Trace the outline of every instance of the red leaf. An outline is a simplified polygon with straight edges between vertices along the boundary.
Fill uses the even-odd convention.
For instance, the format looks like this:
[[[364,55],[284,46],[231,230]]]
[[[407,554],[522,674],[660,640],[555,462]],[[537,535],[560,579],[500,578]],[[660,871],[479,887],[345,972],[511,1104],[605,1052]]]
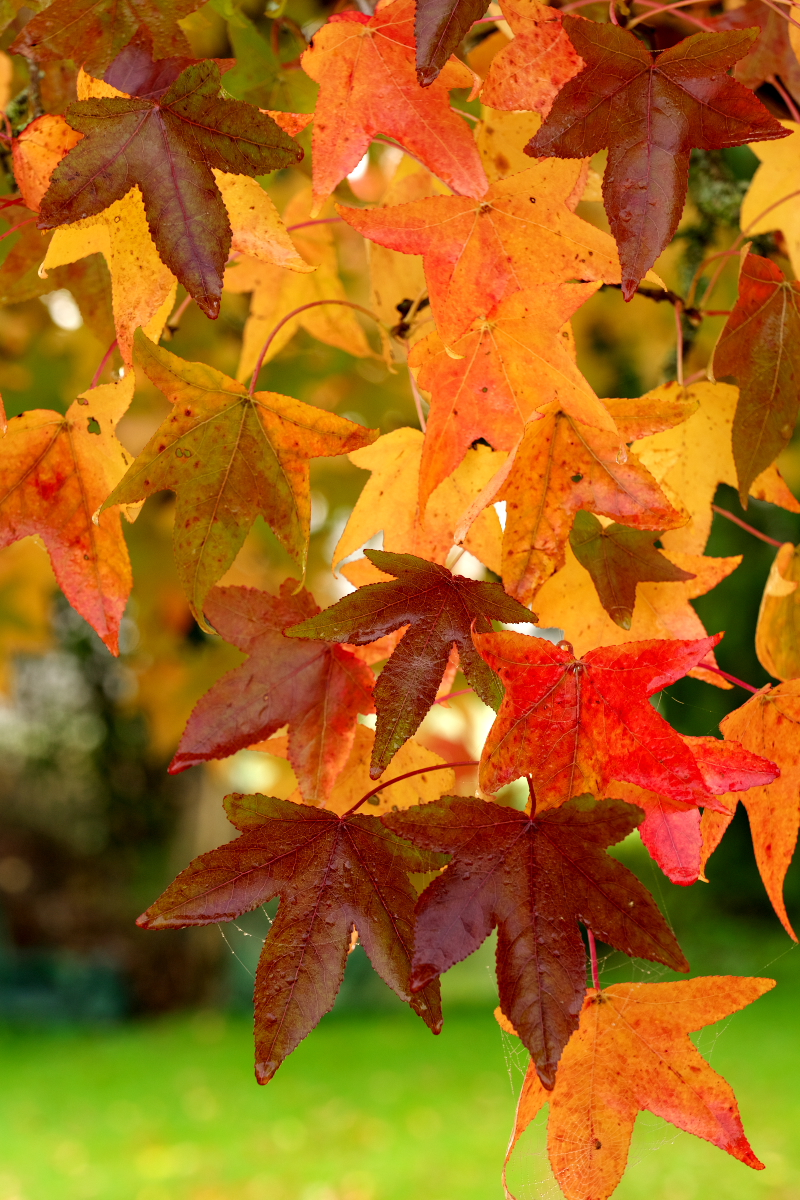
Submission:
[[[268,737],[289,724],[289,759],[297,776],[303,799],[311,804],[324,802],[349,755],[354,739],[358,713],[374,713],[372,694],[374,674],[350,649],[284,638],[282,630],[321,611],[305,588],[295,595],[296,581],[289,579],[283,583],[278,597],[246,587],[217,587],[209,593],[204,612],[218,634],[249,656],[248,661],[221,678],[195,706],[169,770],[174,774],[203,761],[225,757]]]
[[[388,985],[421,1016],[435,1033],[442,1023],[437,984],[413,997],[409,984],[414,894],[406,873],[430,870],[441,864],[439,857],[417,852],[388,831],[377,817],[357,815],[343,818],[324,810],[268,797],[233,794],[225,799],[229,818],[243,835],[193,861],[136,923],[146,929],[165,929],[230,921],[278,896],[282,901],[262,950],[255,981],[256,1076],[259,1083],[267,1083],[285,1058],[332,1007],[342,979],[354,929],[376,969]]]
[[[498,928],[497,973],[501,1005],[531,1054],[544,1087],[552,1088],[560,1054],[576,1028],[586,987],[586,958],[578,920],[607,942],[626,953],[658,961],[677,970],[689,970],[685,958],[649,893],[627,869],[604,852],[606,847],[620,841],[638,825],[642,816],[628,805],[612,800],[599,803],[586,796],[532,819],[527,813],[471,798],[451,797],[381,818],[388,827],[423,848],[454,854],[451,863],[427,889],[419,900],[411,987],[420,988],[477,949],[494,927]]]
[[[580,17],[566,16],[562,22],[585,67],[562,88],[547,119],[525,150],[533,156],[588,157],[607,147],[610,153],[602,187],[606,211],[621,255],[623,294],[629,301],[641,280],[673,236],[684,208],[691,148],[714,149],[784,137],[789,133],[745,87],[731,79],[727,72],[749,49],[758,35],[756,29],[724,33],[697,33],[655,56],[632,33],[612,24],[600,25]]]
[[[415,25],[417,78],[421,87],[428,87],[434,82],[450,57],[458,48],[474,22],[483,16],[487,8],[486,0],[416,0],[416,12]]]

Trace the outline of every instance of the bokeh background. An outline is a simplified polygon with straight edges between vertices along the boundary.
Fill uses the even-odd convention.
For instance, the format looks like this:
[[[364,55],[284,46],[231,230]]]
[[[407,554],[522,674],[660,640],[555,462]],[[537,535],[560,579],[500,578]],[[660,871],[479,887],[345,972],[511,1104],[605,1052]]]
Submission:
[[[289,794],[286,764],[254,750],[175,777],[165,771],[197,697],[243,656],[195,624],[178,584],[171,553],[172,497],[162,493],[127,531],[136,580],[116,660],[58,594],[44,549],[31,538],[0,555],[0,1200],[488,1200],[502,1195],[500,1168],[525,1064],[519,1048],[495,1023],[491,944],[445,980],[446,1026],[437,1040],[381,984],[360,948],[353,952],[337,1007],[264,1090],[252,1080],[252,974],[272,914],[260,910],[232,926],[153,934],[138,930],[133,921],[188,860],[231,836],[220,802],[228,790]],[[703,883],[681,890],[659,875],[635,835],[616,851],[654,891],[698,973],[768,974],[781,985],[752,1009],[699,1036],[702,1049],[735,1086],[754,1147],[769,1169],[758,1174],[646,1115],[640,1117],[630,1171],[617,1193],[625,1200],[795,1200],[800,1194],[800,1046],[797,1029],[800,957],[771,912],[754,864],[746,816],[741,807]],[[9,416],[33,406],[63,411],[89,382],[112,337],[102,262],[90,262],[83,285],[56,277],[7,294],[0,315],[0,386]],[[316,341],[302,330],[263,372],[262,384],[386,432],[417,420],[406,372]],[[672,307],[603,289],[574,321],[580,364],[600,396],[635,396],[675,376],[675,330]],[[739,203],[758,160],[743,149],[694,156],[689,204],[676,241],[657,266],[661,275],[683,293],[702,258],[731,244],[737,233]],[[745,556],[741,568],[695,605],[709,632],[727,631],[717,656],[722,667],[757,686],[769,681],[753,650],[754,623],[774,549],[717,516],[707,553]],[[241,31],[243,17],[287,64],[297,52],[285,25],[273,40],[271,17],[258,2],[238,8],[237,24],[221,0],[189,18],[197,55],[240,54],[242,65],[229,89],[255,103],[311,111],[314,86],[287,65],[282,96],[264,92],[258,59]],[[323,606],[349,588],[329,571],[332,552],[366,476],[343,459],[312,463],[313,517],[308,583]],[[248,299],[228,292],[216,326],[188,306],[169,345],[175,353],[235,373]],[[477,754],[492,716],[473,696],[463,696],[429,714],[419,739],[449,759]],[[747,695],[687,679],[658,698],[661,711],[684,733],[709,734]],[[260,520],[224,582],[276,589],[293,565]],[[524,1137],[511,1170],[521,1197],[554,1196],[538,1126]],[[139,451],[169,405],[145,380],[118,432],[129,451]],[[370,296],[362,239],[344,225],[335,229],[342,280],[354,300]],[[356,200],[378,199],[397,160],[378,146],[349,185]],[[800,517],[752,501],[745,519],[779,541],[800,541]],[[724,317],[686,330],[687,375],[704,367]],[[603,979],[665,978],[668,973],[606,953]],[[41,85],[51,111],[62,111],[70,88],[54,68]],[[269,180],[281,208],[304,182],[297,170]],[[800,444],[794,442],[780,459],[787,481],[800,496]],[[794,865],[786,882],[789,914],[800,919],[800,873]],[[721,281],[714,303],[724,310],[735,298],[732,268]],[[716,503],[743,517],[735,491],[722,487]],[[4,56],[9,96],[26,82]],[[305,31],[312,32],[327,10],[309,4]],[[582,214],[602,225],[602,206],[587,201]],[[770,236],[759,247],[780,257],[781,243]],[[0,241],[0,265],[19,235]]]

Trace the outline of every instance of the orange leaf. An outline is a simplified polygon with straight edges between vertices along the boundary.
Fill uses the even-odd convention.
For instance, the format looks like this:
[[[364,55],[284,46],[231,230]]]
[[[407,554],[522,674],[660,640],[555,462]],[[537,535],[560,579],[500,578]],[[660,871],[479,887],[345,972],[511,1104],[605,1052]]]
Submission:
[[[515,34],[515,39],[495,56],[484,84],[481,97],[484,103],[498,109],[513,110],[533,110],[547,116],[559,89],[581,69],[583,62],[562,27],[560,12],[536,0],[503,0],[502,12]]]

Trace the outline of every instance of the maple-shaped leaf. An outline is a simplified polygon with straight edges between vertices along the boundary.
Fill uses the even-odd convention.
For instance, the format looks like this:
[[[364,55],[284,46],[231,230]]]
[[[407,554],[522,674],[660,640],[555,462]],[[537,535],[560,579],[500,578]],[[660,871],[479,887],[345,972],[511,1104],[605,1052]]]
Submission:
[[[734,739],[753,753],[773,759],[780,769],[780,776],[773,782],[752,788],[740,797],[734,794],[719,797],[729,810],[727,814],[709,811],[704,812],[701,827],[703,842],[703,865],[707,862],[731,821],[739,799],[747,810],[757,865],[772,905],[788,934],[797,941],[787,913],[783,896],[784,880],[795,849],[800,821],[800,680],[790,680],[773,687],[767,686],[748,700],[742,707],[727,715],[719,725],[725,739]]]
[[[800,561],[794,544],[786,543],[777,550],[763,594],[758,617],[755,642],[757,655],[763,667],[775,678],[785,680],[800,677],[800,612],[798,586],[800,582]]]
[[[711,529],[713,514],[711,506],[720,483],[736,486],[736,471],[732,448],[732,427],[739,394],[737,389],[727,384],[702,381],[683,388],[673,382],[655,389],[638,402],[658,408],[664,402],[682,399],[697,406],[683,422],[663,432],[654,431],[638,436],[631,447],[638,458],[670,495],[676,495],[692,519],[686,525],[666,531],[661,540],[666,550],[698,555],[704,551]],[[800,506],[773,465],[761,473],[751,485],[750,495],[783,507],[793,512],[800,512]]]
[[[512,293],[574,281],[620,282],[620,271],[617,250],[611,237],[574,214],[573,209],[582,196],[585,180],[583,165],[552,160],[493,184],[481,201],[459,196],[437,196],[413,202],[372,209],[336,208],[341,217],[369,239],[394,250],[423,255],[432,311],[442,340],[448,345],[468,331],[476,317],[484,317]]]
[[[782,124],[790,136],[780,147],[773,142],[754,143],[751,148],[761,162],[751,182],[741,206],[740,223],[748,237],[778,229],[783,233],[787,253],[796,277],[800,277],[800,206],[797,195],[800,190],[800,124],[786,120]]]
[[[790,25],[784,14],[760,0],[749,0],[740,7],[725,11],[716,16],[703,18],[707,26],[719,30],[760,28],[760,33],[751,50],[734,65],[733,77],[753,91],[778,76],[782,83],[796,98],[800,97],[800,65],[791,48],[789,35]]]
[[[569,285],[532,292],[518,292],[507,299],[485,318],[477,318],[470,330],[447,347],[436,331],[415,345],[409,357],[409,366],[418,369],[417,383],[431,394],[420,480],[420,503],[423,510],[433,490],[454,471],[473,442],[482,438],[497,450],[512,451],[522,434],[526,420],[552,402],[578,421],[616,433],[614,421],[576,365],[570,330],[564,326],[571,316],[598,289],[596,284]]]
[[[357,814],[340,817],[326,810],[264,796],[228,795],[225,811],[242,836],[194,860],[136,923],[149,930],[210,924],[233,919],[279,896],[281,903],[262,950],[255,981],[256,1079],[266,1084],[284,1060],[332,1007],[343,978],[346,960],[354,929],[382,979],[438,1033],[442,1023],[438,985],[432,984],[420,994],[412,994],[409,983],[415,894],[407,875],[440,867],[442,857],[415,850],[384,827],[379,817]]]
[[[655,55],[632,33],[614,24],[601,25],[573,15],[562,18],[566,30],[584,65],[583,70],[562,88],[545,123],[526,148],[532,156],[588,157],[608,147],[609,155],[603,183],[603,198],[613,234],[620,249],[623,295],[628,301],[675,232],[684,208],[691,149],[720,149],[754,141],[786,137],[786,131],[754,95],[728,75],[729,68],[749,50],[758,35],[754,29],[723,33],[698,33]]]
[[[538,0],[504,0],[501,6],[504,17],[515,34],[514,39],[497,53],[492,62],[481,93],[482,103],[501,110],[533,110],[544,116],[548,114],[560,89],[577,74],[583,63],[562,25],[561,13]]]
[[[372,779],[379,776],[405,741],[412,736],[435,699],[453,646],[458,650],[462,672],[484,703],[496,708],[503,694],[496,676],[476,652],[472,639],[472,630],[485,631],[491,628],[491,619],[513,624],[535,620],[530,611],[506,595],[499,584],[479,582],[452,574],[445,568],[412,555],[366,550],[366,557],[382,571],[395,577],[391,582],[370,584],[345,597],[318,615],[285,631],[288,637],[318,638],[362,646],[408,624],[409,628],[384,667],[375,687],[375,703],[378,716],[371,771]]]
[[[433,493],[423,515],[416,500],[420,487],[420,471],[426,436],[418,429],[402,427],[380,437],[373,445],[348,455],[352,464],[373,473],[362,490],[332,555],[334,567],[362,547],[376,534],[383,532],[383,549],[412,554],[433,562],[444,564],[453,547],[457,524],[498,470],[506,457],[481,444],[467,451],[462,462]],[[465,547],[493,571],[498,567],[502,531],[496,512],[490,507],[483,510],[465,538]],[[356,585],[385,578],[367,559],[358,559],[342,568],[342,573]]]
[[[409,739],[394,757],[391,780],[382,781],[382,789],[366,801],[365,814],[374,816],[434,800],[454,789],[455,771],[444,769],[445,760],[416,741]],[[349,755],[336,780],[329,797],[320,806],[342,816],[375,788],[369,770],[375,735],[373,729],[358,723]],[[289,738],[273,737],[249,748],[285,759],[289,758]],[[287,799],[297,803],[305,799],[299,786]]]
[[[608,795],[635,805],[644,811],[646,817],[638,829],[641,839],[651,856],[673,883],[685,886],[693,884],[700,877],[703,860],[703,845],[700,810],[697,806],[683,804],[668,797],[628,783],[615,782],[608,787]],[[713,737],[695,737],[680,735],[693,754],[707,786],[715,795],[702,801],[706,812],[727,816],[727,805],[716,797],[719,792],[743,791],[771,783],[779,774],[779,768],[767,759],[751,752],[738,743]]]
[[[747,508],[749,491],[754,479],[773,462],[792,437],[800,403],[800,283],[787,281],[779,267],[770,260],[750,253],[742,265],[737,302],[726,323],[714,353],[714,371],[717,376],[734,376],[738,379],[740,392],[732,429],[733,451],[742,506]]]
[[[486,0],[416,0],[415,34],[417,79],[421,87],[429,87],[436,79],[451,57],[455,53],[474,22],[480,19],[486,10]]]
[[[672,582],[693,579],[695,575],[678,567],[655,548],[654,541],[661,535],[633,529],[614,523],[604,527],[592,513],[580,511],[576,513],[570,536],[570,544],[577,560],[589,573],[603,607],[613,621],[623,629],[630,630],[635,602],[637,585],[641,582]]]
[[[501,1007],[518,1030],[545,1087],[552,1088],[561,1052],[576,1028],[586,987],[586,954],[578,927],[579,921],[606,942],[628,954],[657,961],[678,970],[690,969],[677,943],[649,893],[634,875],[604,851],[634,830],[643,817],[635,808],[614,800],[597,802],[588,796],[577,797],[556,811],[534,816],[481,800],[449,796],[433,803],[382,817],[384,824],[419,847],[453,854],[452,861],[418,900],[411,988],[428,987],[432,980],[477,949],[496,925],[498,930],[497,975]]]
[[[624,1173],[636,1118],[640,1111],[649,1111],[687,1132],[709,1141],[753,1169],[764,1169],[746,1139],[733,1090],[728,1083],[709,1066],[689,1037],[689,1033],[719,1021],[757,999],[775,985],[774,979],[730,977],[709,977],[662,983],[619,983],[603,989],[588,989],[580,1018],[580,1027],[564,1052],[554,1090],[546,1092],[531,1065],[525,1078],[506,1163],[522,1133],[545,1105],[549,1102],[548,1153],[553,1173],[566,1200],[608,1200]]]
[[[640,583],[636,589],[636,600],[629,631],[615,623],[603,607],[593,583],[568,545],[564,566],[547,580],[535,595],[541,626],[560,628],[579,655],[598,646],[623,645],[631,640],[668,639],[693,639],[705,636],[706,630],[691,601],[709,592],[738,568],[742,560],[742,555],[719,558],[685,554],[678,551],[664,551],[664,558],[692,577],[684,581]],[[688,674],[724,690],[732,686],[716,672],[698,665]],[[715,665],[715,657],[711,652],[705,661]]]
[[[249,588],[223,587],[211,590],[205,604],[205,617],[224,639],[248,655],[248,660],[218,681],[195,706],[170,767],[172,774],[209,759],[226,757],[289,726],[289,758],[300,783],[303,799],[313,804],[326,799],[350,752],[357,724],[357,714],[375,712],[372,699],[373,673],[349,648],[286,639],[282,630],[320,612],[309,591],[296,591],[296,580],[288,579],[282,584],[279,596]]]
[[[134,379],[132,373],[119,383],[102,385],[79,395],[64,414],[44,409],[28,410],[8,422],[0,457],[0,548],[28,536],[39,535],[48,550],[58,584],[73,607],[86,619],[114,654],[118,653],[119,627],[132,586],[131,567],[118,512],[103,514],[96,525],[92,518],[124,472],[131,459],[113,433],[133,396]]]
[[[200,7],[200,0],[56,0],[26,24],[10,48],[11,54],[20,54],[37,63],[71,59],[96,75],[100,75],[123,49],[143,30],[152,41],[154,59],[191,55],[191,47],[177,23]]]
[[[220,98],[220,68],[211,61],[186,68],[164,94],[153,99],[112,97],[82,101],[68,107],[67,124],[85,136],[57,166],[40,209],[40,228],[50,228],[95,216],[138,186],[143,198],[149,229],[163,262],[184,285],[208,317],[218,316],[223,269],[231,246],[231,226],[213,171],[253,176],[296,163],[303,155],[299,147],[271,118],[242,102]],[[169,156],[170,170],[162,170],[165,153]]]
[[[148,442],[103,506],[136,502],[167,488],[177,494],[174,545],[179,576],[194,612],[201,617],[207,593],[231,565],[255,518],[261,514],[294,559],[304,567],[310,524],[309,458],[341,454],[375,440],[375,432],[292,398],[267,391],[249,395],[244,386],[206,364],[188,362],[158,347],[139,330],[135,338],[137,364],[173,403],[175,408]]]
[[[529,421],[507,476],[492,500],[506,502],[506,521],[503,538],[502,573],[505,589],[523,602],[531,602],[539,586],[564,563],[565,548],[575,512],[583,510],[597,513],[638,529],[661,530],[683,524],[685,517],[671,502],[649,472],[623,444],[630,429],[624,422],[624,406],[617,422],[620,434],[583,425],[554,404],[540,419]],[[681,417],[670,408],[663,418],[667,424]],[[608,401],[608,408],[613,418],[617,411],[616,402]]]
[[[421,91],[415,72],[414,0],[394,0],[371,15],[352,11],[334,15],[315,33],[312,44],[302,57],[302,68],[320,85],[312,137],[314,195],[320,205],[362,158],[376,134],[389,135],[459,194],[480,197],[488,185],[468,124],[451,108],[450,88],[472,88],[476,80],[470,69],[456,59],[448,61],[431,87]]]
[[[586,791],[605,795],[610,780],[628,781],[686,803],[704,804],[713,795],[689,747],[650,703],[650,697],[680,678],[702,661],[719,641],[721,634],[692,641],[642,641],[594,649],[577,659],[570,645],[512,632],[475,633],[475,646],[506,688],[502,705],[482,751],[480,785],[489,794],[522,776],[529,777],[539,807],[552,807]]]

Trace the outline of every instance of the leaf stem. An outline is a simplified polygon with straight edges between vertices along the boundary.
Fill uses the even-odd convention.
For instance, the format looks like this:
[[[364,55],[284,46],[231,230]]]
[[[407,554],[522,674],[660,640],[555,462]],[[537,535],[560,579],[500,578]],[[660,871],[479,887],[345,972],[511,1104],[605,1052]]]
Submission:
[[[600,986],[598,962],[597,950],[595,937],[591,929],[587,927],[586,930],[589,949],[589,953],[591,968],[592,982],[595,989],[600,990]]]
[[[682,319],[683,315],[683,305],[680,300],[673,308],[676,328],[676,366],[677,382],[679,386],[684,387],[684,340]]]
[[[746,682],[714,665],[706,663],[700,663],[699,667],[717,674],[745,690],[755,694],[760,690]]]
[[[30,217],[16,224],[0,236],[0,241],[1,241],[10,236],[22,227],[38,220],[38,215]]]
[[[114,351],[118,345],[118,340],[115,338],[110,345],[104,355],[92,379],[90,386],[90,390],[96,387],[104,369],[107,365]]]
[[[792,120],[796,122],[800,122],[800,113],[793,99],[778,77],[772,74],[766,81],[773,86],[780,96],[786,106]]]
[[[350,816],[367,801],[390,785],[414,776],[440,770],[480,765],[478,760],[464,760],[459,762],[437,764],[413,770],[387,780],[377,786],[367,793],[354,805],[343,814],[341,818],[343,820]]]
[[[409,367],[408,372],[411,389],[417,413],[419,423],[421,431],[425,433],[427,427],[423,409],[423,405],[424,401],[420,390],[414,377],[413,373]]]
[[[716,505],[717,504],[711,504],[712,511],[725,517],[732,522],[759,539],[779,549],[783,543],[758,530],[735,515],[727,510]]]
[[[176,309],[174,313],[167,322],[166,327],[173,336],[178,331],[183,315],[193,301],[193,297],[189,294],[187,294]]]
[[[342,222],[342,218],[337,216],[336,217],[320,218],[306,220],[286,227],[286,231],[290,232],[310,226]]]
[[[474,689],[470,687],[448,693],[438,697],[434,700],[433,704],[443,704],[452,699],[468,694],[474,694]]]
[[[366,315],[375,321],[378,325],[383,326],[383,322],[368,308],[349,300],[332,298],[308,302],[297,307],[284,316],[272,330],[262,348],[253,373],[248,393],[253,396],[259,375],[269,348],[277,334],[284,325],[294,317],[306,310],[322,305],[331,304],[349,307]]]

